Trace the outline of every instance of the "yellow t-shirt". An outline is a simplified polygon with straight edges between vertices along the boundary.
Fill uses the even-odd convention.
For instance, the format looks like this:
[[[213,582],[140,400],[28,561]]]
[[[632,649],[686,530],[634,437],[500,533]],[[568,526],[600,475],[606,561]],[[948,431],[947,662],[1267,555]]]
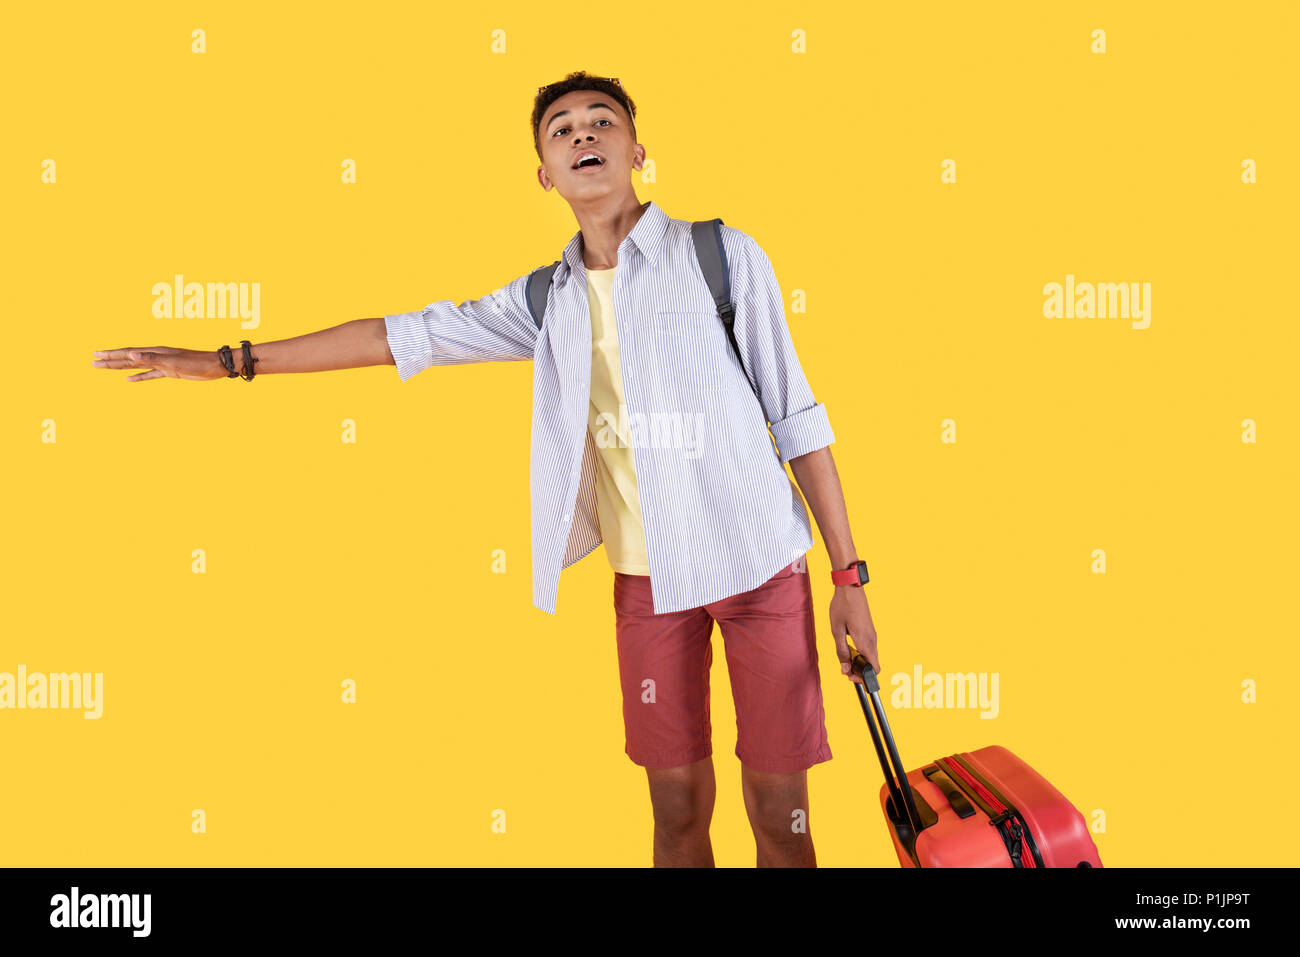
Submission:
[[[600,530],[607,556],[615,571],[631,574],[649,575],[649,571],[632,449],[630,445],[612,295],[615,269],[587,270],[589,303],[592,326],[592,360],[589,414],[589,428],[597,450],[596,496]]]

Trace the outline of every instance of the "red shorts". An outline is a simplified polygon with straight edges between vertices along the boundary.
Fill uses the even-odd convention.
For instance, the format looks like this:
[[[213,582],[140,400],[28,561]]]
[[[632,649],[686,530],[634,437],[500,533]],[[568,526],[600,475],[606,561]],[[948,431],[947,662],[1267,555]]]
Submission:
[[[737,720],[736,755],[744,765],[759,772],[792,773],[831,759],[824,718],[809,575],[790,564],[756,589],[692,609],[655,615],[653,609],[649,576],[615,572],[614,599],[627,754],[638,766],[668,768],[692,763],[712,754],[709,679],[712,660],[711,634],[716,620],[722,634]]]

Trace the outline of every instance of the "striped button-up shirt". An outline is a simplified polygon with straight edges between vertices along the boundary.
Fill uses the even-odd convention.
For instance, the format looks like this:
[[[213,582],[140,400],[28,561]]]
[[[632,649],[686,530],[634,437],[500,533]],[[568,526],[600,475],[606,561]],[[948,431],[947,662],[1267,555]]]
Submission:
[[[613,295],[625,400],[626,432],[632,446],[655,614],[693,608],[758,587],[813,546],[805,504],[783,464],[835,441],[823,403],[816,403],[793,347],[780,288],[768,256],[751,236],[734,227],[720,226],[731,282],[736,345],[744,358],[743,370],[730,344],[694,252],[689,221],[671,219],[652,200],[618,249]],[[527,273],[478,300],[430,302],[422,311],[384,316],[387,338],[401,382],[431,366],[487,361],[532,360],[534,377],[530,471],[533,602],[538,609],[555,614],[560,573],[601,544],[596,502],[596,448],[587,419],[593,344],[581,230],[568,243],[555,273],[540,330],[531,315],[526,294]]]

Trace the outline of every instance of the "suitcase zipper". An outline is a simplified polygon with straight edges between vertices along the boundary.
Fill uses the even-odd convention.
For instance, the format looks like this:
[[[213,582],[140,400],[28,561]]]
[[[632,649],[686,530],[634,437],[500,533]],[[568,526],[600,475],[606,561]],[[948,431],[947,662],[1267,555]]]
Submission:
[[[985,781],[974,774],[974,770],[953,753],[952,757],[936,759],[935,764],[950,769],[949,776],[988,817],[988,823],[997,828],[998,837],[1002,839],[1013,867],[1042,867],[1043,863],[1036,849],[1028,827],[1015,808],[1008,805]],[[1031,856],[1027,858],[1023,850],[1027,843],[1030,848]]]
[[[1027,865],[1031,867],[1045,867],[1044,863],[1026,819],[1020,811],[983,775],[976,771],[969,761],[958,755],[954,755],[972,775],[984,785],[994,796],[1001,803],[1007,808],[1017,826],[1015,830],[1018,836],[1022,835],[1031,852],[1031,859]]]
[[[938,758],[934,763],[947,772],[950,778],[987,817],[990,825],[994,826],[1005,847],[1014,867],[1023,867],[1020,854],[1013,837],[1002,825],[1007,818],[1006,814],[993,809],[980,791],[976,789],[974,782],[950,759]]]
[[[1015,865],[1032,868],[1045,866],[1027,823],[1021,813],[997,791],[995,787],[973,768],[968,761],[955,754],[947,760],[953,768],[971,788],[979,791],[993,811],[990,815],[990,822],[996,825],[1006,822],[1005,833],[1009,852]],[[1031,855],[1025,858],[1023,850],[1027,845]]]

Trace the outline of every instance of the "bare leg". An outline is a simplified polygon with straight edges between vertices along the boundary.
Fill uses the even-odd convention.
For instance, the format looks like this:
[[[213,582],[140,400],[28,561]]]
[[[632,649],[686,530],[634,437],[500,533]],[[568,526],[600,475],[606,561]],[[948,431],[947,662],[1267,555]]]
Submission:
[[[709,834],[709,827],[714,806],[716,789],[712,757],[708,756],[689,765],[667,769],[646,768],[654,816],[653,862],[655,867],[713,867],[714,863]]]
[[[751,770],[742,763],[742,785],[745,803],[756,843],[758,867],[817,867],[809,824],[807,780],[807,770],[786,774],[767,773]]]

